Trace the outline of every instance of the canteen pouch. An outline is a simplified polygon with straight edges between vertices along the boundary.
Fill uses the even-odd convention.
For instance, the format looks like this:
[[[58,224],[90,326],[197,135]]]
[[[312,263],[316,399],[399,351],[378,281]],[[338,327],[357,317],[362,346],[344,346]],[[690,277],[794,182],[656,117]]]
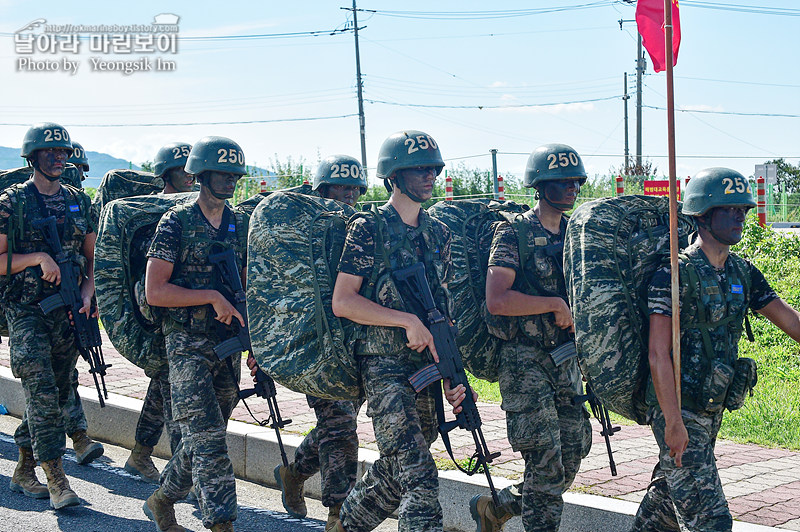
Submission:
[[[742,407],[748,394],[752,397],[754,388],[757,382],[757,364],[753,359],[744,357],[736,359],[734,375],[726,397],[724,406],[730,411],[738,409]]]
[[[702,392],[700,408],[710,413],[717,413],[723,410],[726,405],[726,397],[735,373],[734,367],[719,360],[712,360],[710,370],[706,377]]]

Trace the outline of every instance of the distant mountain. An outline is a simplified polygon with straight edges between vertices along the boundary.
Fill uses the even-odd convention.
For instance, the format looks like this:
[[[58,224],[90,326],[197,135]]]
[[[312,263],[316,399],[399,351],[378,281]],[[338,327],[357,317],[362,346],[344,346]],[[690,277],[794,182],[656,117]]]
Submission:
[[[90,169],[89,174],[84,182],[84,187],[91,187],[96,188],[100,183],[102,178],[109,170],[116,169],[128,169],[141,170],[140,166],[120,158],[114,157],[108,154],[98,152],[88,151],[87,156],[89,161]],[[20,148],[10,148],[0,146],[0,169],[8,169],[21,167],[26,165],[25,160],[20,157]],[[274,173],[258,167],[252,167],[251,172],[255,175],[260,175],[267,176],[266,180],[271,188],[277,187],[277,180]]]

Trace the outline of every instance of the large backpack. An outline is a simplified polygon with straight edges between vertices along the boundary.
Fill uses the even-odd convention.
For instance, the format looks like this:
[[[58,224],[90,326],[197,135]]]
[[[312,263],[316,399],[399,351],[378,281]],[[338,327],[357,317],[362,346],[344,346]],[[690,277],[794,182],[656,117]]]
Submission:
[[[644,398],[649,371],[648,358],[649,314],[647,306],[648,286],[655,271],[669,261],[669,219],[668,198],[627,195],[614,198],[599,199],[583,204],[574,211],[568,224],[564,252],[565,279],[575,324],[578,359],[584,375],[596,394],[609,409],[641,424],[646,424],[646,406]],[[681,249],[688,244],[688,237],[695,229],[692,217],[679,214],[678,229]]]
[[[251,342],[254,356],[260,367],[278,382],[295,391],[322,398],[337,400],[354,400],[360,396],[358,369],[350,343],[353,324],[334,315],[331,308],[333,288],[346,233],[347,220],[356,210],[334,200],[288,191],[278,191],[261,200],[252,215],[248,240],[247,301]]]
[[[97,213],[100,213],[105,205],[116,199],[160,193],[164,187],[164,182],[162,178],[154,176],[152,173],[125,169],[115,169],[107,172],[103,178],[94,196],[93,203]]]
[[[236,207],[240,209],[251,217],[255,209],[262,200],[272,194],[274,192],[260,192],[238,203]],[[311,185],[305,184],[294,187],[283,189],[284,192],[295,192],[305,194],[311,194],[312,190]]]
[[[27,181],[33,174],[33,168],[29,166],[0,171],[0,192],[15,184]],[[61,179],[62,183],[71,185],[77,188],[82,188],[82,183],[76,167],[70,163],[66,163]]]
[[[166,354],[160,320],[143,314],[139,303],[143,296],[141,283],[147,260],[142,250],[151,240],[160,219],[167,210],[175,205],[192,201],[197,197],[197,193],[178,193],[180,194],[142,196],[115,200],[105,205],[101,217],[95,249],[95,277],[96,293],[101,320],[113,345],[125,358],[143,369],[148,376],[153,376],[166,366]]]
[[[465,366],[474,376],[493,382],[498,380],[498,357],[502,340],[488,331],[486,320],[488,316],[485,304],[485,288],[489,254],[493,235],[494,223],[500,221],[511,221],[519,214],[530,210],[527,205],[510,202],[501,202],[485,199],[438,202],[427,210],[430,215],[446,224],[451,231],[451,258],[454,274],[448,285],[455,309],[454,318],[458,329],[457,342]]]

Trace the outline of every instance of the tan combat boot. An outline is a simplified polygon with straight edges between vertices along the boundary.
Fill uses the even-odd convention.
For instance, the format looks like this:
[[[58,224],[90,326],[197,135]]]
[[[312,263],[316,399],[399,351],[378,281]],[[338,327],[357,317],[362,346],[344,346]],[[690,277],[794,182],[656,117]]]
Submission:
[[[11,491],[15,492],[22,493],[26,496],[37,499],[49,498],[49,492],[46,486],[40,483],[37,478],[35,472],[35,467],[36,463],[31,448],[20,447],[18,463],[15,469],[9,485]]]
[[[103,455],[104,449],[102,445],[88,437],[86,431],[81,430],[68,435],[73,442],[73,448],[76,454],[77,463],[81,465],[87,465],[97,458]]]
[[[496,507],[491,496],[487,496],[475,495],[470,502],[470,511],[473,518],[477,524],[477,532],[498,532],[503,530],[504,525],[513,515],[500,508]]]
[[[62,460],[60,456],[58,458],[42,462],[41,466],[45,473],[47,478],[47,486],[49,493],[51,507],[57,510],[66,507],[80,505],[80,498],[71,489],[63,469]]]
[[[304,518],[307,514],[307,510],[303,494],[303,489],[304,481],[309,478],[296,472],[295,465],[293,462],[288,467],[281,465],[277,466],[274,470],[274,476],[280,490],[282,490],[282,499],[283,505],[286,510],[292,517],[299,518]]]
[[[340,512],[343,503],[338,503],[340,504],[328,508],[328,515],[327,522],[325,526],[325,531],[331,530],[339,520]]]
[[[226,522],[212,525],[211,530],[213,532],[234,532],[234,528],[231,520]]]
[[[154,448],[145,446],[137,442],[124,466],[125,471],[133,475],[141,477],[144,480],[157,485],[159,484],[160,475],[152,460],[151,455]]]
[[[143,510],[149,519],[154,521],[159,532],[185,532],[185,528],[177,524],[174,511],[174,501],[170,500],[163,495],[161,488],[159,488],[146,500],[143,506]]]

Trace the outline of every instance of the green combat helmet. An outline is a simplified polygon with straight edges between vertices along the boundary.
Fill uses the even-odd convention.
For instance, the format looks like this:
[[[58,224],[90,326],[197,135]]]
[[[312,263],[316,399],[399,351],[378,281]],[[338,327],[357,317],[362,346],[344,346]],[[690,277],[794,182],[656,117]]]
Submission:
[[[69,135],[65,128],[57,124],[48,122],[44,122],[33,125],[26,133],[24,137],[20,156],[31,161],[33,157],[34,152],[41,149],[62,148],[72,150],[73,148]]]
[[[564,144],[553,143],[538,147],[532,152],[528,159],[523,181],[524,186],[530,188],[537,188],[539,184],[548,181],[555,181],[567,179],[573,179],[580,180],[581,186],[586,182],[587,175],[580,157],[572,147]]]
[[[199,140],[191,149],[185,165],[185,171],[189,174],[198,175],[206,171],[215,171],[234,174],[240,176],[244,175],[246,171],[244,154],[240,146],[232,140],[224,137],[216,136],[208,136]]]
[[[437,177],[441,172],[444,166],[444,162],[437,144],[431,136],[418,130],[405,130],[394,133],[384,141],[380,149],[377,170],[377,176],[384,180],[384,186],[391,194],[392,188],[390,181],[398,170],[419,167],[435,167]],[[408,195],[404,180],[395,180],[397,185],[401,192]]]
[[[85,173],[89,171],[90,169],[88,158],[84,149],[81,144],[76,142],[72,142],[73,150],[72,156],[66,162],[71,163],[82,170]]]
[[[165,145],[160,148],[155,157],[154,164],[154,175],[157,177],[163,177],[166,172],[173,168],[183,168],[186,164],[193,145],[183,142],[176,142]]]
[[[693,177],[686,186],[684,193],[684,201],[681,213],[692,216],[702,216],[712,208],[726,206],[756,207],[756,203],[753,198],[749,181],[740,173],[731,169],[719,167],[714,167],[702,170]]]
[[[346,155],[332,155],[324,159],[320,164],[315,174],[313,182],[313,190],[318,190],[321,185],[333,185],[358,186],[362,195],[366,193],[368,185],[361,163],[353,157]]]

